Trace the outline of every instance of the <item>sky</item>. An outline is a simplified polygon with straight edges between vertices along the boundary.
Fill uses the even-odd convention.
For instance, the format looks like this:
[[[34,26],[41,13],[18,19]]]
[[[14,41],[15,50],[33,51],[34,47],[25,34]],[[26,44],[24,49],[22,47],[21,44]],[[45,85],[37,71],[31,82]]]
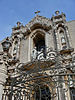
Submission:
[[[16,25],[17,21],[19,21],[25,25],[33,18],[36,16],[34,12],[38,10],[40,10],[40,14],[38,15],[43,16],[44,16],[48,18],[51,18],[55,11],[58,10],[61,12],[64,12],[65,13],[67,18],[65,19],[68,21],[75,20],[75,0],[0,0],[0,41],[2,40],[8,36],[10,37],[12,32],[12,28]]]

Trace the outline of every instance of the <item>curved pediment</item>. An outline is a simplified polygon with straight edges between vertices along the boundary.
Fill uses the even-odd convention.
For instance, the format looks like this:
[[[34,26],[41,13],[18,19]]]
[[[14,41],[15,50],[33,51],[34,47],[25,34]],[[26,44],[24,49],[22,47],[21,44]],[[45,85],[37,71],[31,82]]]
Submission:
[[[34,30],[36,27],[45,29],[49,29],[52,25],[51,20],[48,18],[41,16],[38,15],[32,19],[26,26],[29,28],[31,29],[29,30]]]
[[[18,33],[22,33],[26,35],[27,34],[31,33],[33,30],[38,29],[43,29],[47,31],[49,31],[52,27],[52,23],[50,19],[42,16],[36,15],[38,16],[36,16],[27,24],[25,26],[21,25],[18,27],[14,27],[12,32],[13,34]],[[17,28],[18,28],[18,29],[17,30]]]

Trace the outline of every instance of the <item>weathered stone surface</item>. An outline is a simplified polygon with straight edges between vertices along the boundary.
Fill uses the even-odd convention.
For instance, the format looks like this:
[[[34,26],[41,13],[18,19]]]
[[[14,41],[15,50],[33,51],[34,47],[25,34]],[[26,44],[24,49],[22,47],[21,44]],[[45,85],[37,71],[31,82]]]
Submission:
[[[63,68],[60,70],[61,69],[49,70],[44,72],[44,69],[42,72],[46,73],[49,75],[53,75],[57,73],[58,74],[59,72],[59,75],[63,73],[68,73],[74,70],[73,68],[69,68],[67,67],[71,65],[73,67],[74,62],[75,64],[75,60],[72,64],[72,59],[74,59],[75,55],[74,57],[72,57],[73,51],[74,48],[75,50],[75,21],[66,22],[66,19],[65,14],[61,13],[55,13],[57,14],[50,19],[42,16],[36,15],[28,24],[24,26],[19,22],[17,22],[17,26],[13,27],[12,30],[12,34],[10,38],[9,36],[9,41],[11,42],[11,46],[10,46],[8,51],[3,51],[2,43],[7,40],[5,39],[0,42],[0,100],[1,100],[2,95],[3,91],[3,85],[5,84],[7,75],[6,75],[8,70],[8,77],[11,76],[16,77],[14,76],[18,76],[17,68],[18,64],[20,69],[21,68],[23,67],[27,69],[25,70],[28,70],[34,67],[35,69],[39,67],[37,62],[36,64],[35,60],[41,62],[39,63],[44,65],[40,68],[51,67],[49,68],[58,67],[64,67],[64,70]],[[70,96],[69,91],[66,93],[62,92],[64,91],[63,88],[62,89],[58,89],[58,93],[60,100],[66,100],[70,100]],[[63,84],[62,82],[63,87],[68,88],[65,83]],[[24,66],[20,66],[20,64],[25,64]],[[62,42],[62,38],[63,38],[65,42]],[[58,100],[58,97],[55,97],[57,98],[53,100]],[[32,61],[34,61],[33,65],[32,66]],[[36,48],[36,52],[33,51],[35,51],[34,48]],[[66,97],[64,97],[62,96],[66,95]],[[65,79],[64,75],[63,78],[63,79]],[[60,77],[61,78],[62,80],[62,77]],[[33,81],[32,83],[34,83]],[[6,88],[8,88],[7,86]],[[63,99],[61,98],[63,97]],[[26,100],[28,100],[27,98]],[[35,59],[32,59],[33,58]]]
[[[68,29],[70,36],[71,43],[75,50],[75,20],[73,21],[67,22]]]

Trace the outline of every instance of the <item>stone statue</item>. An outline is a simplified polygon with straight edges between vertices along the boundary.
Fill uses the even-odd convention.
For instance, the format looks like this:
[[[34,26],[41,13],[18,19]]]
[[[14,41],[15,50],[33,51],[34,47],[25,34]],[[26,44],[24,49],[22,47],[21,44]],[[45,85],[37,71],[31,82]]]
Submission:
[[[32,51],[32,60],[37,59],[37,51],[35,46],[34,49]]]

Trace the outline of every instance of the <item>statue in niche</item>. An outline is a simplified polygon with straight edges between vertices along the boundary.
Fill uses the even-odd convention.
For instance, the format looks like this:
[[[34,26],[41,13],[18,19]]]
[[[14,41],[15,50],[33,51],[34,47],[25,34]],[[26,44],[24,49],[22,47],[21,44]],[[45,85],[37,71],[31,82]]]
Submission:
[[[32,60],[38,59],[37,58],[37,50],[35,46],[34,49],[32,50],[32,54],[31,57],[32,55]]]

